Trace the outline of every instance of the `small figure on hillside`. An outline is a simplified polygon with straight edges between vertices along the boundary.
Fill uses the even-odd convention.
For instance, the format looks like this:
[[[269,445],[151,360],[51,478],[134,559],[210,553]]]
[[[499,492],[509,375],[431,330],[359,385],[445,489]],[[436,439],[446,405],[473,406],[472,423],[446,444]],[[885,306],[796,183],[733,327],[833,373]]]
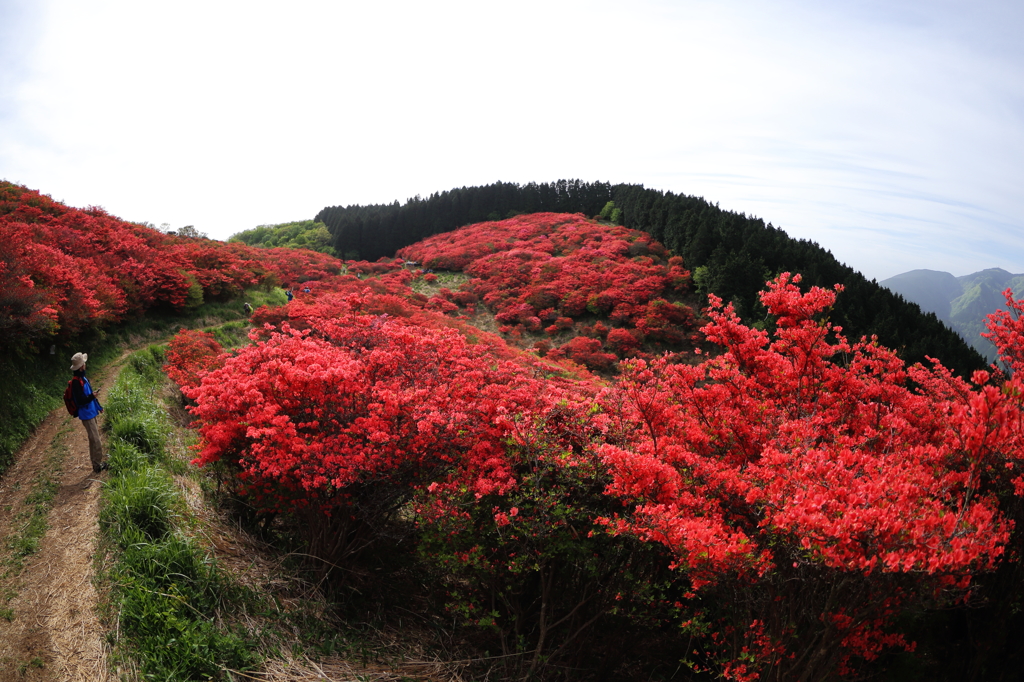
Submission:
[[[303,292],[306,293],[311,293],[311,288],[308,286],[307,286],[303,288]]]
[[[71,367],[73,374],[71,385],[73,400],[78,409],[76,416],[81,419],[88,435],[90,452],[90,458],[94,472],[98,473],[108,468],[107,462],[103,461],[103,452],[97,420],[98,414],[104,410],[85,375],[86,371],[87,354],[79,352],[73,355]]]
[[[243,306],[246,314],[247,315],[251,316],[253,312],[253,308],[252,307],[248,302],[244,302]]]
[[[294,295],[291,289],[287,289],[285,292],[287,299],[288,302],[292,302]]]

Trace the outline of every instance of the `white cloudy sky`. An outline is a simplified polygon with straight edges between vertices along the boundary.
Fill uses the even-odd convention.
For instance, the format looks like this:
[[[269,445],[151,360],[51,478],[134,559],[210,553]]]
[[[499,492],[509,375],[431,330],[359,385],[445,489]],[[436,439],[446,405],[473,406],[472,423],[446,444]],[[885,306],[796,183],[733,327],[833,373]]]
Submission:
[[[469,0],[410,1],[118,0],[0,0],[0,175],[75,206],[98,205],[126,220],[188,225],[219,238],[262,224],[310,218],[326,205],[382,203],[468,185],[574,179],[630,183],[704,197],[732,210],[762,217],[797,237],[813,239],[870,277],[884,278],[919,267],[963,274],[991,266],[1024,273],[1024,11],[1020,1],[836,0],[518,0],[514,4]]]

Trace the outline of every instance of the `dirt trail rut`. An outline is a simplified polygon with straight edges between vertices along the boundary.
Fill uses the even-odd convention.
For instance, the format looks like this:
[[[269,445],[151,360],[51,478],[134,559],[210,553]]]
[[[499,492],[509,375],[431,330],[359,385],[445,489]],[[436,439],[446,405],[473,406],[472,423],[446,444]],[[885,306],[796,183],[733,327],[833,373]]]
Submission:
[[[82,425],[62,408],[50,414],[16,455],[15,462],[0,480],[0,563],[0,668],[0,681],[104,682],[110,679],[107,662],[108,647],[96,609],[98,597],[94,584],[94,556],[97,547],[100,492],[107,473],[94,474],[89,460],[87,435]],[[27,556],[20,570],[14,562],[11,544],[24,534],[38,481],[48,478],[58,485],[48,514],[46,532],[39,542],[37,551]],[[91,382],[103,397],[113,382],[119,366],[90,376]]]

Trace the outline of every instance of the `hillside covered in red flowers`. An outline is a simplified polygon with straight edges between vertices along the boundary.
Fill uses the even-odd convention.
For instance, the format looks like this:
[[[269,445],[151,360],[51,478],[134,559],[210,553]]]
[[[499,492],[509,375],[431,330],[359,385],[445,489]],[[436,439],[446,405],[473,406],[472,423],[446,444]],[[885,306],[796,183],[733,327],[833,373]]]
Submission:
[[[469,326],[469,306],[489,305],[514,343],[565,317],[564,330],[587,328],[597,353],[617,329],[641,342],[655,329],[650,310],[666,305],[678,310],[689,279],[682,264],[641,234],[575,216],[543,214],[475,225],[406,249],[402,260],[349,264],[348,273],[317,281],[284,308],[257,310],[250,346],[226,353],[202,333],[181,334],[169,347],[169,372],[180,384],[201,435],[195,464],[211,468],[261,519],[289,519],[309,552],[340,580],[359,572],[370,546],[398,552],[392,538],[410,538],[421,574],[449,618],[483,646],[509,652],[517,676],[558,676],[558,670],[620,665],[635,654],[685,663],[692,679],[775,680],[853,678],[876,673],[897,656],[915,656],[921,614],[1012,600],[1022,587],[989,578],[1011,569],[1020,543],[1018,495],[1024,490],[1024,393],[1018,349],[1024,329],[1014,315],[992,316],[992,332],[1013,375],[981,371],[965,382],[937,363],[909,366],[874,339],[850,341],[826,317],[844,288],[803,287],[799,275],[783,274],[766,284],[760,300],[773,322],[767,331],[750,327],[713,294],[699,333],[714,352],[653,353],[638,346],[590,366],[617,372],[590,375],[565,352],[531,353]],[[470,277],[455,291],[416,293],[441,268],[460,269]],[[675,326],[689,337],[698,319],[692,313]]]
[[[99,208],[77,209],[68,207],[36,191],[4,181],[0,185],[0,344],[10,345],[45,341],[52,338],[68,339],[87,330],[107,326],[154,309],[180,310],[209,300],[228,299],[253,286],[273,286],[309,278],[315,279],[338,272],[339,264],[335,259],[315,252],[286,249],[260,249],[208,240],[177,237],[112,217]]]
[[[479,301],[494,312],[503,332],[517,340],[541,334],[550,338],[537,341],[536,348],[552,357],[568,357],[596,369],[609,369],[617,360],[639,354],[691,348],[700,337],[690,294],[691,279],[680,258],[669,254],[664,247],[644,233],[577,215],[542,213],[468,226],[429,238],[399,251],[398,256],[418,263],[423,269],[462,271],[471,278],[456,291],[442,290],[442,296],[453,303],[466,305]]]

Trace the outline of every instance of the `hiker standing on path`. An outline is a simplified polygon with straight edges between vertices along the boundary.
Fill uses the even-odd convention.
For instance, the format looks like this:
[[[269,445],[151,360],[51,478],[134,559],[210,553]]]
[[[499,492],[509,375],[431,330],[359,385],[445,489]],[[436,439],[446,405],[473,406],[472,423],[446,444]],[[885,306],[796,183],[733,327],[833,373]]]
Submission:
[[[72,386],[72,393],[75,403],[78,407],[77,417],[82,420],[88,435],[90,450],[90,455],[93,471],[98,473],[108,468],[108,464],[103,461],[103,453],[98,424],[96,418],[103,408],[85,375],[86,365],[88,355],[84,353],[76,353],[72,358],[71,369],[73,373]]]

